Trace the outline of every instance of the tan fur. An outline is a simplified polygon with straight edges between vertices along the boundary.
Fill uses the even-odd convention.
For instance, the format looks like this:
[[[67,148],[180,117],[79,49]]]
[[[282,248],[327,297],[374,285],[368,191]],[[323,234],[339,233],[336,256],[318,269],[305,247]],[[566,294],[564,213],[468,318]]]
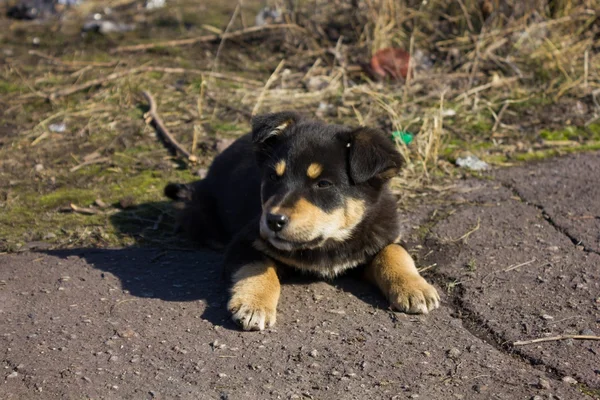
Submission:
[[[318,178],[321,174],[323,170],[323,166],[317,163],[311,163],[307,169],[307,176],[312,179],[314,179]]]
[[[287,120],[275,128],[273,132],[276,134],[279,134],[284,131],[287,127],[293,123],[293,120]]]
[[[439,307],[440,298],[435,288],[427,282],[420,276],[412,258],[405,249],[395,243],[384,248],[367,267],[366,276],[379,287],[395,309],[410,313],[427,313],[432,310]]]
[[[271,260],[260,263],[256,263],[244,265],[232,275],[233,285],[231,289],[231,297],[228,304],[228,308],[232,315],[233,320],[241,326],[245,330],[262,330],[275,324],[276,318],[276,310],[280,294],[280,283],[277,274],[275,265]]]
[[[346,202],[344,212],[344,224],[337,239],[337,240],[341,241],[347,239],[350,232],[346,233],[346,231],[350,231],[356,227],[360,223],[364,217],[366,206],[364,201],[350,198]]]
[[[286,164],[285,160],[279,160],[275,166],[275,171],[277,175],[277,176],[281,177],[284,173],[286,168]]]
[[[320,236],[338,241],[346,240],[351,234],[353,230],[363,218],[365,210],[365,204],[363,200],[347,199],[345,206],[328,213],[302,197],[291,207],[274,207],[268,212],[285,215],[289,218],[290,222],[283,233],[288,240],[303,241],[308,241]]]

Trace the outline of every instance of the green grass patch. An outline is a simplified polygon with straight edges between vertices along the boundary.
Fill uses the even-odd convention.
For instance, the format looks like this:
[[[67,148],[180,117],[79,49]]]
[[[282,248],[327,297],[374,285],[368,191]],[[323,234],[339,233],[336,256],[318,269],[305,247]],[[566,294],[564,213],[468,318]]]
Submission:
[[[15,93],[23,91],[25,88],[22,86],[17,84],[2,80],[0,80],[0,93],[5,94]]]
[[[580,141],[589,140],[596,141],[600,140],[600,124],[591,124],[590,126],[586,127],[568,126],[559,130],[551,130],[545,129],[541,130],[539,134],[541,138],[550,141]]]

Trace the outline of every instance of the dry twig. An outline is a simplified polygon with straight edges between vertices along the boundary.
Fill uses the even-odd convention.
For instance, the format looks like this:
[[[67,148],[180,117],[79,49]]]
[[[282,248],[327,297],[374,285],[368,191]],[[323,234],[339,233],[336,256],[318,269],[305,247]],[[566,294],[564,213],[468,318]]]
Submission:
[[[281,60],[281,61],[274,71],[268,79],[263,88],[252,111],[252,115],[256,115],[258,113],[266,92],[276,79],[278,76],[280,71],[285,64],[285,60]]]
[[[87,215],[91,215],[102,214],[102,212],[98,210],[90,208],[82,207],[80,207],[72,203],[71,203],[69,207],[74,212],[81,214]]]
[[[125,76],[134,74],[139,72],[141,70],[138,68],[134,68],[126,71],[116,72],[111,74],[104,77],[98,78],[78,85],[74,85],[70,87],[56,91],[46,96],[51,101],[61,97],[67,96],[72,94],[95,86],[102,85],[108,82],[121,78]]]
[[[71,168],[69,172],[74,172],[84,167],[89,165],[107,162],[111,161],[109,157],[100,157],[102,158],[97,158],[90,160],[84,162],[78,165]]]
[[[182,145],[178,143],[168,130],[157,112],[157,106],[153,96],[149,92],[145,90],[141,92],[148,102],[151,109],[144,115],[147,123],[152,122],[156,130],[161,136],[162,139],[183,156],[185,156],[190,163],[194,164],[198,161],[196,156],[187,151]]]
[[[524,266],[528,265],[536,261],[535,257],[534,259],[530,260],[526,262],[521,263],[514,265],[512,265],[503,270],[503,272],[508,272],[521,267]]]
[[[232,39],[267,30],[286,29],[291,29],[304,31],[303,28],[295,24],[276,24],[272,25],[257,26],[219,35],[215,34],[211,35],[206,35],[193,38],[150,43],[128,46],[121,46],[111,50],[111,53],[128,52],[142,51],[155,48],[164,47],[169,47],[190,45],[228,39]]]
[[[451,242],[456,242],[467,239],[470,235],[480,229],[480,218],[478,218],[477,223],[473,228],[464,234],[460,237],[456,239],[451,240]]]
[[[77,60],[71,61],[65,61],[55,57],[46,54],[40,51],[36,50],[30,50],[29,53],[30,55],[34,55],[39,57],[50,61],[56,64],[66,65],[73,66],[108,67],[112,67],[116,66],[119,62],[118,61],[106,62],[82,61]]]
[[[60,97],[64,97],[95,86],[103,85],[107,83],[124,77],[130,75],[146,72],[178,73],[183,74],[187,73],[191,74],[212,76],[216,78],[229,80],[241,83],[253,85],[261,85],[261,82],[221,73],[217,72],[180,68],[154,67],[149,66],[147,67],[142,67],[134,68],[124,71],[112,73],[106,76],[91,80],[78,85],[74,85],[70,87],[59,90],[45,96],[48,99],[52,101]]]
[[[529,340],[519,341],[513,342],[513,346],[521,346],[526,345],[543,342],[557,341],[569,339],[580,340],[600,340],[600,336],[586,335],[562,335],[550,337],[540,338]]]

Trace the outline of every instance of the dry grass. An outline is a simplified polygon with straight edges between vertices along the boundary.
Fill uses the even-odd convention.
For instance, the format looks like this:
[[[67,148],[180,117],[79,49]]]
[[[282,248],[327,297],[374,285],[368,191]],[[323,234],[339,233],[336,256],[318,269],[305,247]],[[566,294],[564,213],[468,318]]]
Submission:
[[[140,31],[121,35],[81,37],[77,29],[87,14],[100,10],[106,2],[90,0],[69,12],[61,25],[0,21],[10,28],[0,33],[0,44],[14,52],[0,60],[0,118],[20,132],[6,140],[9,145],[0,150],[0,158],[11,159],[0,163],[0,179],[25,182],[25,175],[6,165],[26,165],[29,172],[34,161],[43,163],[65,187],[81,185],[72,181],[95,165],[94,154],[116,171],[173,170],[173,161],[143,122],[144,103],[138,91],[143,88],[153,92],[166,127],[184,147],[199,157],[201,167],[206,167],[215,153],[214,144],[224,138],[235,138],[247,131],[252,113],[293,109],[337,123],[375,126],[389,133],[396,130],[413,132],[416,140],[409,146],[397,143],[407,165],[393,186],[409,197],[426,186],[460,173],[451,162],[464,151],[470,151],[494,164],[505,165],[527,157],[600,146],[600,50],[599,1],[478,1],[318,0],[280,3],[296,5],[285,12],[285,29],[248,30],[262,2],[245,0],[242,6],[214,1],[173,0],[168,8],[150,13],[139,9],[138,2],[119,0],[124,21],[139,23]],[[414,72],[408,82],[374,82],[363,70],[373,52],[392,45],[411,51]],[[132,53],[126,47],[164,42],[172,44]],[[70,128],[67,134],[52,132],[48,125],[62,121]],[[31,44],[33,37],[42,37],[42,44],[35,49]],[[34,191],[51,190],[38,183]],[[149,198],[160,198],[159,187]],[[563,136],[554,132],[573,128]]]

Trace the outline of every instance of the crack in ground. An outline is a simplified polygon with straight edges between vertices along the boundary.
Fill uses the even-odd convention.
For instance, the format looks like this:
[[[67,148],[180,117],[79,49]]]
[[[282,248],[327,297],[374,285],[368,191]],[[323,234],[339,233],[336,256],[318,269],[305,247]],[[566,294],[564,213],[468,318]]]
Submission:
[[[541,359],[525,353],[518,347],[513,346],[512,343],[490,326],[484,317],[471,310],[465,302],[464,295],[465,289],[459,285],[453,287],[453,292],[448,294],[451,301],[447,303],[451,308],[455,317],[461,320],[463,327],[469,334],[494,348],[498,351],[534,368],[543,371],[549,379],[562,383],[562,378],[570,375],[568,372],[545,364]],[[429,221],[428,232],[424,245],[425,251],[431,251],[435,249],[442,249],[447,246],[432,235],[432,228],[448,217],[445,213],[442,218],[438,217],[433,221]],[[523,199],[515,189],[507,186],[524,203],[541,210],[547,220],[558,232],[567,236],[575,245],[579,245],[578,241],[570,236],[546,214],[542,207],[529,203]],[[449,276],[439,271],[433,270],[427,275],[440,287],[445,287],[448,282],[456,279],[456,277]],[[580,382],[577,389],[583,394],[596,393],[597,389],[592,388]],[[588,251],[595,252],[593,249]]]
[[[567,376],[572,376],[567,371],[545,364],[542,360],[536,357],[525,353],[518,347],[512,345],[512,341],[507,340],[505,337],[490,327],[485,318],[472,311],[465,302],[464,295],[465,289],[459,285],[453,288],[453,293],[447,296],[451,299],[447,304],[453,311],[451,315],[460,320],[464,329],[472,336],[491,346],[501,353],[509,356],[514,359],[535,369],[540,370],[545,373],[546,377],[562,384],[562,379]],[[441,287],[450,280],[455,278],[439,272],[433,272],[430,276],[431,280]],[[595,397],[599,390],[595,388],[590,387],[584,383],[579,382],[576,388],[584,395]]]
[[[500,181],[499,183],[506,188],[512,192],[521,201],[526,204],[534,207],[540,211],[544,219],[559,233],[563,235],[569,239],[575,246],[582,246],[584,252],[600,255],[600,252],[590,248],[585,245],[583,241],[577,238],[568,232],[567,229],[558,224],[549,214],[545,209],[543,205],[532,202],[528,200],[519,192],[517,188],[507,183]]]
[[[489,326],[485,318],[473,311],[465,304],[464,295],[464,289],[460,285],[453,288],[453,293],[448,295],[450,299],[449,305],[453,311],[452,315],[457,318],[460,319],[465,330],[474,337],[491,346],[497,350],[533,367],[543,367],[543,371],[553,380],[560,381],[567,374],[543,363],[540,359],[523,353],[508,340]],[[443,283],[454,278],[438,272],[435,272],[432,277],[436,284],[443,287]]]

